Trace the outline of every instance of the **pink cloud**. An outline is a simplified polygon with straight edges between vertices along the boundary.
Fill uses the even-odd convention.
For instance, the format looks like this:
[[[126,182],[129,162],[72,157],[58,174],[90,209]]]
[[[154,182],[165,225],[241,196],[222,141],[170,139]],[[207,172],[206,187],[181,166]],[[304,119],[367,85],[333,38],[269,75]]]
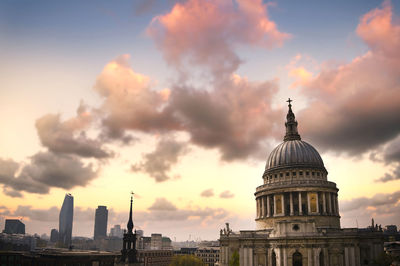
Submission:
[[[207,148],[215,148],[219,150],[224,160],[244,159],[250,156],[260,156],[259,152],[266,137],[276,134],[276,121],[280,121],[283,115],[280,109],[275,109],[271,107],[272,98],[278,90],[276,81],[252,82],[246,78],[235,74],[230,75],[226,79],[216,80],[211,90],[202,90],[183,85],[173,85],[170,90],[158,91],[151,89],[151,83],[149,78],[132,70],[127,62],[128,55],[108,63],[98,78],[95,88],[104,98],[103,106],[99,111],[103,118],[103,135],[115,139],[122,139],[126,137],[126,132],[132,132],[139,131],[147,133],[159,133],[163,134],[181,131],[188,133],[190,137],[190,143]]]
[[[385,2],[382,8],[377,8],[369,12],[362,17],[356,31],[369,48],[369,52],[354,59],[348,63],[337,66],[323,67],[320,73],[310,80],[303,88],[303,92],[310,100],[310,106],[299,114],[300,127],[304,129],[304,135],[309,137],[321,147],[328,149],[349,153],[355,155],[375,148],[395,138],[400,132],[400,77],[400,25],[394,22],[391,3]]]
[[[173,129],[177,127],[172,118],[166,113],[161,111],[162,107],[168,99],[170,94],[169,90],[156,91],[151,89],[151,82],[150,78],[142,74],[135,72],[129,65],[129,55],[122,55],[105,66],[102,72],[98,77],[94,88],[104,99],[103,105],[98,111],[104,115],[103,124],[106,129],[106,136],[110,138],[117,138],[126,137],[120,129],[129,129],[150,132],[154,130]]]
[[[357,32],[360,37],[365,41],[374,53],[380,53],[383,57],[393,56],[398,59],[400,52],[399,53],[400,41],[400,25],[393,23],[393,14],[392,7],[389,1],[385,1],[381,9],[377,8],[364,15],[361,19],[360,23],[357,28]]]
[[[169,13],[155,17],[147,30],[148,34],[154,39],[157,45],[163,53],[167,62],[175,66],[182,71],[185,63],[193,64],[208,67],[214,75],[233,73],[238,67],[241,61],[234,51],[235,45],[240,44],[259,46],[269,49],[282,46],[283,42],[288,39],[291,35],[279,31],[275,23],[268,18],[267,5],[263,4],[262,0],[240,0],[236,1],[226,0],[207,1],[201,0],[189,0],[183,3],[176,3]]]

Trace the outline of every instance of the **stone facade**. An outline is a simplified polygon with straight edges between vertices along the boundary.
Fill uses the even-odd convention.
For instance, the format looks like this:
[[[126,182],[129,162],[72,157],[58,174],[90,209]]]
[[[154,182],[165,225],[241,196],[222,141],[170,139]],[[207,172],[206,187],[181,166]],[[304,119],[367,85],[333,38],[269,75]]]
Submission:
[[[286,124],[286,134],[283,142],[272,151],[268,159],[263,177],[263,184],[256,188],[255,196],[256,202],[256,230],[235,232],[230,229],[228,224],[220,233],[220,265],[228,266],[234,252],[239,253],[240,266],[286,266],[290,265],[299,266],[347,266],[374,265],[374,261],[383,253],[383,233],[379,230],[369,230],[353,228],[341,229],[338,199],[338,189],[335,183],[327,180],[328,173],[319,154],[313,146],[301,140],[297,130],[297,123],[289,101],[289,108]]]

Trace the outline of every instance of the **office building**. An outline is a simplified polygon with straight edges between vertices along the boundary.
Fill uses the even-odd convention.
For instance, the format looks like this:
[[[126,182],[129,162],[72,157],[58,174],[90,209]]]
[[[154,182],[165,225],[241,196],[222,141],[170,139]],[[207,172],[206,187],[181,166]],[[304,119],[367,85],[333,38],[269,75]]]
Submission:
[[[62,207],[60,211],[59,220],[59,242],[60,246],[67,247],[71,245],[72,236],[73,218],[73,207],[74,209],[73,200],[73,196],[69,193],[65,195],[65,196]]]
[[[3,232],[7,234],[25,234],[25,224],[20,221],[21,220],[15,219],[6,219],[5,222],[5,228]]]
[[[108,215],[108,211],[106,206],[98,206],[98,207],[95,212],[95,216],[94,233],[94,240],[104,238],[107,236],[107,225]]]

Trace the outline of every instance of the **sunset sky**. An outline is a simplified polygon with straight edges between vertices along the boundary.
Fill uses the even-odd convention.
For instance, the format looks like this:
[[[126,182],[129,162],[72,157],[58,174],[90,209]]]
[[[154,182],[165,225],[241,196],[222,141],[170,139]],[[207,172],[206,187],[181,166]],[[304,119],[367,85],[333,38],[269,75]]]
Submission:
[[[52,228],[58,228],[58,215],[65,193],[72,193],[75,205],[73,235],[93,237],[95,210],[98,205],[106,205],[109,210],[108,228],[120,223],[124,228],[128,219],[130,191],[134,191],[134,225],[146,234],[159,233],[181,241],[191,239],[213,240],[219,238],[219,230],[228,221],[234,231],[255,228],[255,188],[261,184],[266,160],[271,150],[283,140],[288,97],[292,98],[301,137],[319,151],[329,172],[328,179],[338,184],[341,227],[366,227],[373,216],[379,225],[400,224],[400,1],[339,1],[185,0],[83,1],[22,1],[4,0],[0,5],[0,231],[6,218],[22,218],[28,233],[50,234]]]

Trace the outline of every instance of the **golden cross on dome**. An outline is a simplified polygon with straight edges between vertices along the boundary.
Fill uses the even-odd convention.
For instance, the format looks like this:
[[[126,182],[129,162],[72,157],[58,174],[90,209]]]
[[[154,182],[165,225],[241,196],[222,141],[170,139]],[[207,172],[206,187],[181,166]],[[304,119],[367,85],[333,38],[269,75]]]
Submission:
[[[290,105],[292,104],[290,103],[294,100],[291,100],[289,97],[287,101],[289,104]]]

